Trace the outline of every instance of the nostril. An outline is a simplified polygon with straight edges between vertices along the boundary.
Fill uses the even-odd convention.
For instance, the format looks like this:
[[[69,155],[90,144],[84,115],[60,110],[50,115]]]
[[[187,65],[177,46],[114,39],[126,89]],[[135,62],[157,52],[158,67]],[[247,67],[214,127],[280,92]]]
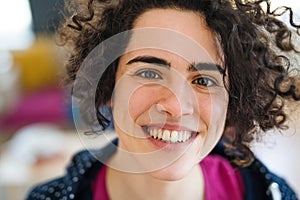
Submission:
[[[180,104],[176,103],[175,105],[174,102],[167,101],[165,102],[156,104],[155,106],[157,111],[162,114],[166,115],[168,117],[176,118],[180,118],[182,115],[182,110]]]
[[[167,116],[176,117],[180,117],[182,112],[181,109],[180,105],[168,102],[163,102],[165,103],[160,103],[156,104],[156,108],[158,112],[165,114],[169,115]]]
[[[161,104],[156,104],[156,109],[160,112],[166,112],[166,110],[165,106],[164,106]]]

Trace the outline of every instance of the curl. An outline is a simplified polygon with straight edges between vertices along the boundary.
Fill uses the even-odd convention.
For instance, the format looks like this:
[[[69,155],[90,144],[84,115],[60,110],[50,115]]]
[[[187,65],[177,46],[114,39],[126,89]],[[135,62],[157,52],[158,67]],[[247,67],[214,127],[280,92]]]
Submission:
[[[94,8],[93,10],[92,5],[94,0],[88,0],[87,7],[88,12],[88,16],[84,16],[77,14],[75,14],[71,17],[73,24],[67,24],[67,26],[78,31],[82,31],[82,24],[85,22],[91,21],[93,19],[94,15]]]

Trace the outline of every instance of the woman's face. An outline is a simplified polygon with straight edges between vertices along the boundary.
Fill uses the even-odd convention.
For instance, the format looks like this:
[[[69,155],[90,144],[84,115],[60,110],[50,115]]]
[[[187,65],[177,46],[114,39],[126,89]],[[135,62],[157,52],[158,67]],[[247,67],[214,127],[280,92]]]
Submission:
[[[172,31],[178,33],[199,46],[198,50],[184,46],[188,43],[176,44],[177,40],[171,37],[169,41],[164,40],[166,48],[138,48],[125,54],[120,58],[116,78],[116,83],[112,102],[114,125],[119,137],[119,148],[135,156],[138,161],[155,177],[164,180],[177,180],[183,177],[213,148],[222,135],[227,111],[228,97],[223,81],[223,67],[220,48],[214,35],[206,25],[204,19],[199,15],[192,12],[169,9],[153,9],[139,16],[134,24],[134,29],[151,28]],[[133,34],[130,43],[137,43],[140,39]],[[178,52],[168,49],[168,45],[175,46],[180,49]],[[156,40],[155,36],[145,34],[144,38]],[[181,49],[185,50],[183,54],[178,53]],[[145,160],[139,158],[148,158]]]

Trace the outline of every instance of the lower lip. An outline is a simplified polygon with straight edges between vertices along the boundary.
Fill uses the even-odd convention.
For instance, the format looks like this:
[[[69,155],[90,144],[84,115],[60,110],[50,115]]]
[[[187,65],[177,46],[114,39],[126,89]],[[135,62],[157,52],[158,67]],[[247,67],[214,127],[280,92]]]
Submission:
[[[148,141],[155,146],[160,149],[163,150],[169,151],[170,150],[185,150],[195,139],[198,135],[199,134],[193,134],[191,138],[190,138],[185,142],[168,143],[161,140],[159,140],[155,139],[151,136],[143,129],[143,130],[146,135]]]

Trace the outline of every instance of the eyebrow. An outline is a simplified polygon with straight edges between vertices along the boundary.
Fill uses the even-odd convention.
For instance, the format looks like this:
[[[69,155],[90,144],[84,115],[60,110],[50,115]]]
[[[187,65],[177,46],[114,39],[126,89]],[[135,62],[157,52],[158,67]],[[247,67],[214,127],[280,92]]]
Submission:
[[[127,62],[127,65],[139,62],[147,63],[152,64],[156,64],[156,65],[165,67],[169,68],[171,67],[171,63],[164,59],[152,56],[138,56]],[[212,63],[194,63],[190,64],[187,70],[187,71],[191,72],[204,70],[219,71],[222,75],[225,74],[225,71],[220,65]]]
[[[197,71],[205,70],[218,71],[223,75],[225,74],[225,70],[219,65],[214,63],[193,63],[188,67],[188,71],[192,72]]]
[[[140,56],[136,57],[128,62],[127,65],[139,62],[147,63],[151,64],[154,64],[165,67],[170,68],[171,64],[167,60],[160,58],[152,56]]]

